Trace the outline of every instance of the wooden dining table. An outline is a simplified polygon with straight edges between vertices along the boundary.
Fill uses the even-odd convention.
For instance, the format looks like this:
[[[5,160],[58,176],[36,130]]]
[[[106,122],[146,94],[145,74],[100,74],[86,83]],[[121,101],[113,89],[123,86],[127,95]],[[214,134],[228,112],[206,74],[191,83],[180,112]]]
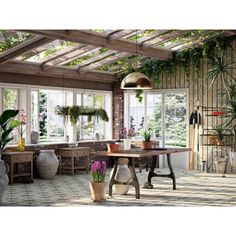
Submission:
[[[191,148],[157,148],[148,150],[144,150],[137,148],[132,148],[129,150],[119,150],[115,152],[111,152],[103,151],[96,153],[100,157],[110,157],[114,159],[114,170],[110,179],[109,186],[109,196],[112,197],[112,186],[115,184],[128,184],[134,187],[135,191],[136,199],[140,199],[140,187],[138,179],[136,175],[135,168],[135,159],[140,158],[147,158],[152,157],[151,167],[149,171],[147,181],[144,185],[144,188],[152,189],[153,187],[151,180],[154,177],[164,177],[171,178],[173,182],[173,189],[176,190],[176,179],[174,171],[171,163],[172,155],[170,154],[191,151]],[[127,183],[120,183],[119,181],[115,180],[115,176],[117,172],[118,166],[118,160],[121,158],[127,158],[129,161],[128,166],[132,177],[132,181]],[[167,155],[167,162],[170,173],[166,174],[155,173],[155,169],[157,160],[160,155]]]

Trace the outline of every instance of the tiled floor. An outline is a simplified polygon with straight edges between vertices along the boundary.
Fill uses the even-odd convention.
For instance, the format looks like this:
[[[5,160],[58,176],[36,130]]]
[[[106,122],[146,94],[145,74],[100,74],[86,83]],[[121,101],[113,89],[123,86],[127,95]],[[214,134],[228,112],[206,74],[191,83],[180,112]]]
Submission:
[[[33,184],[22,184],[18,183],[8,186],[3,198],[4,206],[82,206],[80,205],[89,206],[236,206],[236,175],[226,175],[226,177],[222,177],[222,174],[213,174],[201,173],[194,171],[184,171],[176,170],[177,184],[177,190],[172,190],[172,180],[165,178],[153,178],[154,189],[141,189],[141,199],[135,199],[134,189],[131,187],[127,195],[112,195],[114,197],[103,202],[97,203],[93,202],[90,198],[89,182],[90,176],[89,174],[79,173],[73,176],[67,175],[57,175],[53,180],[35,179]],[[137,173],[141,188],[147,178],[147,172],[142,170],[142,173]],[[167,172],[167,170],[163,170],[162,171]]]

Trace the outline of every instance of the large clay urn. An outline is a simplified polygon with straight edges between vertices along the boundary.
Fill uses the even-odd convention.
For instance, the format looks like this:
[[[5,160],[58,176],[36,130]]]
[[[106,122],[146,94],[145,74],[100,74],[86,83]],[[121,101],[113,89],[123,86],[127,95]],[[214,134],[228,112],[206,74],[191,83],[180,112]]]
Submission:
[[[0,155],[0,205],[2,205],[2,201],[3,195],[7,187],[9,181],[7,173],[7,169],[5,165],[3,160],[1,160],[1,152]]]
[[[39,177],[45,179],[50,179],[54,178],[57,172],[59,164],[59,161],[56,155],[55,154],[54,150],[40,150],[40,152],[36,160],[36,166]]]
[[[126,195],[128,192],[130,186],[128,183],[132,181],[132,179],[130,171],[128,167],[128,159],[126,158],[119,158],[118,163],[117,171],[115,177],[114,177],[116,181],[118,181],[122,183],[127,183],[125,184],[117,184],[113,185],[113,191],[117,194],[122,195]],[[114,169],[114,168],[111,170],[110,177],[110,179],[113,173]]]

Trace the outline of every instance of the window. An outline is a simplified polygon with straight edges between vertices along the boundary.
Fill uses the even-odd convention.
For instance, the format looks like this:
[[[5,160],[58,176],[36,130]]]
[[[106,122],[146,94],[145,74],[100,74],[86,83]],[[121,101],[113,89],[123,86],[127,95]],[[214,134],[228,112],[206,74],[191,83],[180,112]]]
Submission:
[[[77,105],[81,105],[90,107],[99,108],[105,109],[111,121],[107,122],[103,121],[100,119],[95,118],[97,117],[92,117],[91,121],[89,121],[87,116],[81,116],[79,122],[78,120],[78,125],[79,129],[80,139],[85,140],[94,140],[97,133],[101,139],[107,138],[107,139],[112,137],[111,118],[112,118],[111,109],[111,94],[96,92],[98,93],[78,93],[77,96]]]
[[[55,110],[57,105],[63,106],[64,105],[73,105],[73,92],[69,91],[56,90],[34,89],[31,92],[31,131],[38,131],[40,135],[40,141],[46,142],[49,141],[56,141],[65,140],[66,131],[65,124],[63,117],[56,115]]]
[[[90,91],[83,89],[82,91],[78,89],[54,89],[41,86],[42,87],[35,87],[19,85],[0,84],[0,109],[0,113],[6,109],[23,109],[26,113],[27,121],[24,134],[27,143],[30,143],[32,130],[40,133],[39,142],[61,142],[66,140],[66,135],[69,135],[71,142],[76,134],[79,135],[79,139],[84,140],[93,140],[97,136],[94,134],[98,133],[100,139],[108,139],[112,138],[112,92],[100,91]],[[91,122],[88,121],[88,117],[85,116],[80,118],[78,125],[81,129],[77,132],[77,128],[73,127],[70,122],[65,122],[63,117],[56,115],[55,110],[57,105],[63,106],[66,105],[70,106],[75,105],[91,106],[95,108],[102,108],[106,110],[109,118],[109,122],[105,122],[99,119],[93,118]],[[14,138],[13,143],[18,142],[18,133],[16,128],[13,133]]]
[[[186,114],[187,100],[186,91],[181,90],[179,91],[170,91],[172,92],[164,91],[144,92],[144,99],[140,104],[135,97],[135,94],[131,93],[125,93],[125,105],[124,103],[125,110],[125,127],[134,127],[137,133],[136,138],[142,138],[139,131],[146,129],[151,129],[153,133],[152,139],[160,140],[163,145],[167,147],[187,146],[187,112]]]
[[[0,110],[1,114],[4,110],[11,109],[15,109],[13,110],[19,109],[23,109],[25,112],[26,114],[26,90],[24,86],[13,86],[6,84],[0,84],[0,98],[1,96],[0,103]],[[19,134],[17,130],[18,129],[14,129],[11,134],[13,136],[13,140],[11,142],[12,144],[17,143]],[[26,137],[26,132],[24,132],[24,136]]]

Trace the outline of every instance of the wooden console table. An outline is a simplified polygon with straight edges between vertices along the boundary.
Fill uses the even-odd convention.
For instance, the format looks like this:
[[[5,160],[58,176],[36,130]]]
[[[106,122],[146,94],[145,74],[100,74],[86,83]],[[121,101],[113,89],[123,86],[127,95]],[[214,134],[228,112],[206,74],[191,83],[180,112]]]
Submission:
[[[13,184],[14,178],[18,177],[27,176],[31,176],[29,177],[33,178],[33,156],[34,152],[24,151],[26,152],[3,152],[2,157],[2,158],[9,166],[9,174],[8,172],[9,180],[9,184]]]
[[[59,174],[61,174],[63,172],[70,172],[74,176],[75,170],[86,170],[86,173],[88,173],[89,169],[89,158],[90,148],[88,147],[75,147],[71,148],[70,147],[66,148],[60,148],[59,147],[58,152],[61,157],[61,159],[59,169]]]

